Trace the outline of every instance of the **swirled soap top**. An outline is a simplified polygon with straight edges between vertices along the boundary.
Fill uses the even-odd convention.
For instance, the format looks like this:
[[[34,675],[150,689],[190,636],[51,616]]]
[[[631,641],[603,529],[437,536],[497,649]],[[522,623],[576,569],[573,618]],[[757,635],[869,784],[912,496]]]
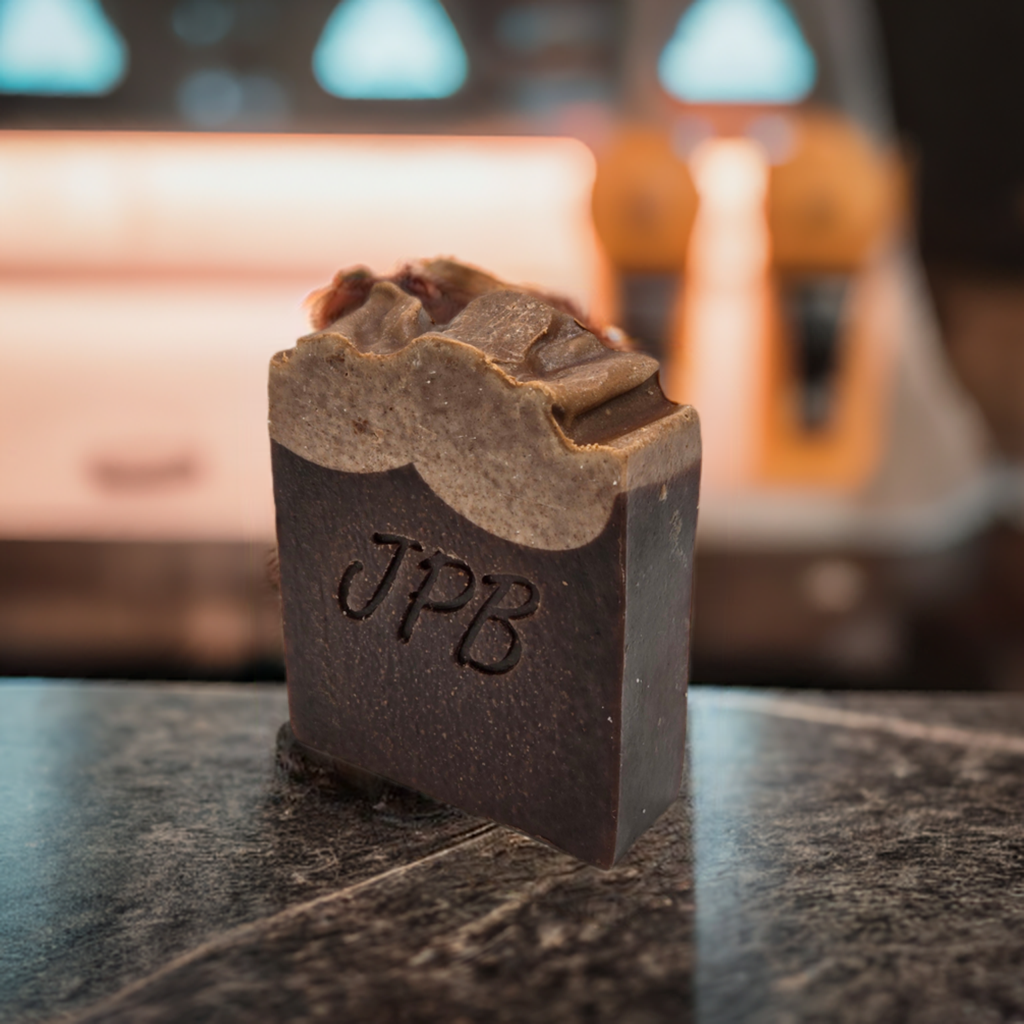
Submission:
[[[657,381],[658,363],[648,356],[615,348],[608,336],[590,326],[565,300],[505,284],[481,271],[445,259],[410,265],[391,278],[379,278],[364,268],[339,272],[332,284],[311,298],[314,332],[272,359],[270,378],[270,426],[272,438],[298,455],[327,468],[360,473],[382,472],[409,464],[450,507],[493,534],[532,547],[563,550],[584,545],[601,533],[618,493],[675,476],[700,457],[694,410],[666,400]]]

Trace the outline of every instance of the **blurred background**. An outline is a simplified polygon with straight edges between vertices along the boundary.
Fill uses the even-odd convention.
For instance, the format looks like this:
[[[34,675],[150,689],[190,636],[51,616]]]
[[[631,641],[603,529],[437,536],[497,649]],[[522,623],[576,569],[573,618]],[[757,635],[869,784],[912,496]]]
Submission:
[[[1024,140],[1015,127],[1024,91],[1024,8],[998,0],[496,0],[146,0],[0,0],[0,674],[233,679],[283,678],[279,610],[270,563],[274,531],[265,399],[267,358],[306,331],[302,300],[342,266],[362,262],[382,272],[406,258],[450,254],[509,279],[565,293],[660,359],[666,392],[699,407],[705,444],[693,641],[694,681],[1024,689]]]

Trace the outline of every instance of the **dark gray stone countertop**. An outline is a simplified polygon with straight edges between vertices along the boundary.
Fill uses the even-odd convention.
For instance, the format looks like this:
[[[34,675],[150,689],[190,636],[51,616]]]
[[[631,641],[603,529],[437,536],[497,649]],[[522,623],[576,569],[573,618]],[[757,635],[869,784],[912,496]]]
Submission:
[[[852,1022],[1024,1021],[1024,699],[1003,695],[691,691],[689,784],[676,804],[611,872],[590,868],[527,838],[451,809],[362,802],[288,779],[274,766],[274,736],[287,714],[283,687],[67,683],[14,680],[0,685],[0,1021],[417,1021]]]

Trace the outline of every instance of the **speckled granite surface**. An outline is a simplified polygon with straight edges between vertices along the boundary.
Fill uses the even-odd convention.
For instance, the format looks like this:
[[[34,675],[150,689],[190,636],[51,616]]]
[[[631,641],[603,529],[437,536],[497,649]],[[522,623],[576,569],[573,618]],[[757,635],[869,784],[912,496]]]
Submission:
[[[372,807],[284,779],[273,764],[274,734],[287,713],[281,688],[6,682],[0,690],[0,1019],[35,1021],[621,1021],[630,1024],[689,1021],[1024,1022],[1024,700],[1009,696],[772,693],[694,689],[691,701],[691,787],[616,869],[603,873],[507,830],[446,809],[408,815],[386,803]]]
[[[695,840],[697,907],[696,1014],[701,1021],[975,1022],[1024,1021],[1024,700],[998,695],[771,694],[717,691],[698,696],[691,742],[696,823]]]
[[[136,1021],[387,1020],[685,1020],[692,1003],[692,902],[687,803],[680,800],[644,843],[611,873],[596,870],[512,832],[452,810],[410,818],[385,805],[372,807],[286,780],[273,761],[275,731],[288,715],[283,687],[158,686],[7,682],[0,692],[0,1020],[48,1020],[67,1013],[75,1019]]]

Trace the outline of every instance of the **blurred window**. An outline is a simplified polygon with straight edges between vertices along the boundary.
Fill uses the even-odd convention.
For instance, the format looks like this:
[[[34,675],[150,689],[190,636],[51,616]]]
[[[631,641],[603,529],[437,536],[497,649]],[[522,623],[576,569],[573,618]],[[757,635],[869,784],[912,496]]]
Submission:
[[[101,95],[84,91],[7,93],[0,107],[0,129],[114,129],[379,133],[571,134],[591,130],[619,100],[625,83],[628,0],[339,0],[0,0],[0,52],[25,35],[27,24],[45,55],[54,52],[62,35],[46,12],[55,10],[67,26],[90,14],[122,57],[115,88]],[[43,63],[66,71],[75,61],[51,55]],[[22,64],[2,59],[8,71]]]
[[[804,99],[815,85],[816,59],[794,16],[782,0],[696,0],[684,13],[659,59],[658,71],[661,84],[674,97],[694,103],[745,103],[790,104]]]
[[[343,0],[330,16],[313,54],[313,69],[318,82],[329,93],[347,99],[439,99],[455,94],[465,82],[468,64],[466,53],[456,29],[438,0]]]
[[[98,0],[0,0],[0,92],[30,95],[103,95],[113,90],[123,78],[127,67],[127,49],[121,36],[105,15]]]

